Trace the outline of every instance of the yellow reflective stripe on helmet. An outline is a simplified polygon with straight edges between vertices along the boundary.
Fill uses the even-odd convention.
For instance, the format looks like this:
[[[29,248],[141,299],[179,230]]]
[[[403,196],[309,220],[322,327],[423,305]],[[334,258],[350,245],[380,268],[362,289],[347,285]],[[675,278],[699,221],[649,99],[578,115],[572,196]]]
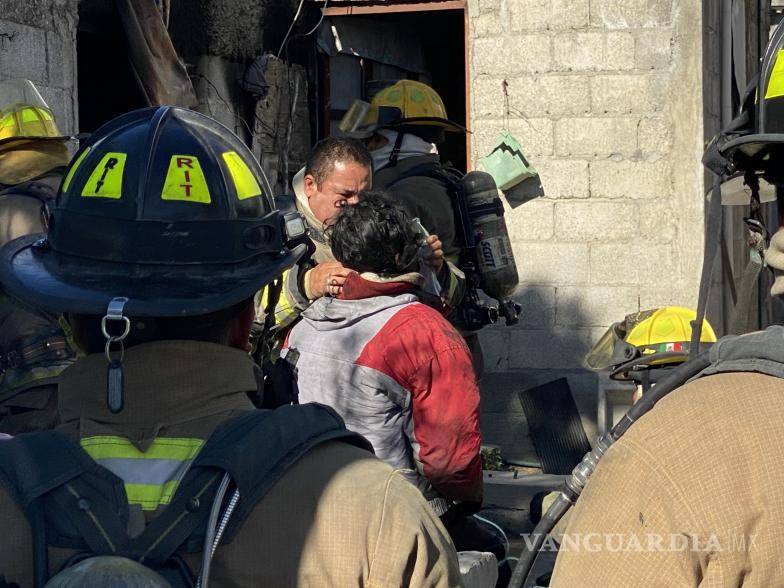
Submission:
[[[770,99],[784,96],[784,50],[779,50],[774,67],[769,78],[765,96],[765,99]]]
[[[84,197],[96,197],[114,199],[120,199],[122,195],[122,182],[124,169],[127,156],[125,153],[107,152],[94,169],[83,188],[81,195]]]
[[[71,166],[66,176],[62,186],[62,190],[63,192],[67,191],[74,175],[80,165],[90,151],[92,147],[87,147],[79,156]]]
[[[24,108],[20,111],[22,123],[37,122],[41,121],[41,117],[38,110],[31,107],[27,107],[29,108]]]
[[[140,451],[126,438],[115,436],[93,436],[80,439],[81,446],[91,458],[123,480],[129,503],[138,504],[145,510],[154,510],[162,504],[168,504],[193,460],[204,445],[204,439],[186,438],[156,438],[145,452]]]
[[[161,195],[162,200],[198,202],[204,204],[211,203],[210,193],[199,161],[195,156],[187,155],[172,155]]]
[[[222,153],[222,156],[229,170],[232,179],[234,183],[238,199],[243,200],[261,195],[262,191],[252,172],[248,166],[243,160],[240,155],[233,151]]]
[[[4,139],[15,136],[17,135],[18,127],[16,123],[16,119],[13,112],[5,115],[0,121],[0,139]]]

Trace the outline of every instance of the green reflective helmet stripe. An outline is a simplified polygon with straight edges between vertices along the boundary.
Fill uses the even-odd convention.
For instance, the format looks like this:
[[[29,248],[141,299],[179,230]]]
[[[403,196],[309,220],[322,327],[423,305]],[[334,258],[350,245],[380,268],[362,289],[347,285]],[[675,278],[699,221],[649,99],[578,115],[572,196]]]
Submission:
[[[187,472],[189,467],[204,445],[204,439],[188,438],[157,438],[145,452],[140,451],[126,438],[114,436],[90,436],[80,440],[81,446],[91,458],[123,480],[129,504],[139,504],[143,510],[154,510],[163,505],[169,504],[180,482]]]

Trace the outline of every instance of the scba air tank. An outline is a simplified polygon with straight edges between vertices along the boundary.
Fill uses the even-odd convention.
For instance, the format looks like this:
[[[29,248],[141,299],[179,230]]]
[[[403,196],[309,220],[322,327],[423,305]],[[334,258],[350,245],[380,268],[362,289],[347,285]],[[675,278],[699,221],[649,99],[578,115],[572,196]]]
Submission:
[[[481,276],[481,288],[488,295],[498,300],[509,298],[518,286],[519,278],[516,264],[504,217],[504,209],[494,179],[490,174],[480,171],[472,171],[465,175],[462,182],[467,203],[468,213],[476,233],[476,255],[478,270]]]

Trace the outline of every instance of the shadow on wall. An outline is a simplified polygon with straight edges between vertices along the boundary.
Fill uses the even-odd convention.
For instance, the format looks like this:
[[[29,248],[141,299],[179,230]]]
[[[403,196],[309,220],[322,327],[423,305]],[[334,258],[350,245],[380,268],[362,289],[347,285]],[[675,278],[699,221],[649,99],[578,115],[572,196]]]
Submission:
[[[528,427],[518,396],[519,392],[563,377],[567,378],[588,438],[593,444],[596,437],[596,392],[597,378],[594,373],[581,367],[583,358],[605,330],[601,327],[574,327],[556,326],[555,287],[525,285],[519,288],[514,297],[523,307],[520,324],[513,327],[498,326],[484,329],[480,334],[485,358],[485,374],[480,384],[481,394],[483,444],[499,445],[504,459],[518,461],[537,461],[537,456],[528,433]],[[574,301],[569,308],[560,307],[558,312],[568,312],[571,325],[589,325],[588,317],[584,317],[579,305]]]
[[[527,179],[516,185],[506,190],[502,191],[509,205],[513,209],[528,202],[545,195],[545,191],[540,176],[536,175]]]

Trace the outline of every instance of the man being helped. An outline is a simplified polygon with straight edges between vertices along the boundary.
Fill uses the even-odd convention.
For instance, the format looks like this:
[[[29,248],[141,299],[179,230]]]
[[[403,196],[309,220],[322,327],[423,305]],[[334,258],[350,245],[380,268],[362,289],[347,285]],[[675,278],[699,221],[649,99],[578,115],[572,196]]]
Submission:
[[[551,587],[586,586],[692,587],[701,586],[779,586],[784,582],[784,561],[779,554],[784,535],[784,478],[780,448],[784,443],[784,378],[784,327],[778,325],[761,332],[721,339],[713,346],[699,376],[663,398],[606,451],[579,498],[565,531],[570,543],[558,554]],[[778,275],[771,293],[784,295],[784,229],[774,235],[765,261]]]
[[[323,297],[303,312],[303,319],[291,330],[282,357],[296,365],[300,403],[317,402],[333,407],[345,420],[348,428],[367,437],[379,457],[397,469],[407,470],[407,478],[420,489],[435,513],[441,515],[459,550],[477,549],[494,552],[503,560],[503,547],[465,515],[475,512],[482,503],[482,470],[480,454],[479,395],[468,349],[459,334],[439,312],[417,300],[425,279],[417,271],[423,242],[411,225],[411,219],[400,209],[391,205],[384,195],[370,192],[361,194],[359,204],[341,209],[327,233],[336,260],[357,271],[349,273],[337,298]]]
[[[392,201],[407,211],[410,216],[418,217],[429,232],[439,235],[445,260],[460,279],[453,280],[448,286],[453,289],[448,292],[452,309],[457,308],[465,293],[465,277],[456,266],[460,255],[460,245],[455,223],[455,216],[450,188],[463,175],[455,170],[446,168],[440,161],[438,145],[445,141],[445,132],[467,133],[464,127],[448,119],[444,103],[436,91],[426,84],[412,80],[401,80],[377,93],[370,104],[357,100],[340,123],[340,130],[350,136],[362,138],[370,151],[373,161],[373,186],[388,193]],[[475,368],[479,376],[483,370],[482,352],[476,332],[463,332],[474,359]],[[460,317],[455,312],[449,319],[460,329]]]
[[[0,246],[18,237],[45,231],[42,209],[45,204],[53,201],[70,158],[67,143],[70,139],[59,132],[53,114],[29,80],[7,80],[0,83]],[[15,434],[54,427],[56,420],[57,397],[55,381],[60,372],[72,362],[73,356],[56,316],[19,305],[0,292],[0,432]]]
[[[99,129],[75,159],[52,213],[50,233],[16,240],[0,251],[0,279],[10,293],[54,312],[66,312],[78,344],[89,354],[64,373],[60,389],[61,427],[54,431],[24,435],[0,443],[0,527],[9,539],[0,543],[0,576],[24,586],[41,585],[76,553],[125,556],[149,566],[178,586],[191,570],[205,586],[211,573],[217,585],[268,586],[453,586],[460,583],[456,553],[444,529],[415,488],[365,449],[367,442],[347,432],[334,412],[319,406],[288,406],[276,411],[255,411],[248,397],[258,388],[257,370],[247,353],[254,294],[292,265],[303,251],[286,243],[299,217],[282,217],[274,208],[259,167],[244,144],[222,125],[200,114],[172,106],[130,112]],[[132,572],[127,560],[102,559],[103,574]],[[104,580],[62,580],[60,585],[120,585]],[[86,563],[63,573],[78,575],[91,569]]]
[[[295,269],[287,273],[284,280],[281,298],[276,309],[276,317],[279,327],[284,329],[292,324],[303,310],[321,296],[338,294],[350,270],[334,259],[323,232],[330,221],[344,205],[352,205],[358,202],[360,192],[371,186],[372,161],[366,148],[358,140],[330,137],[319,142],[313,149],[305,166],[293,179],[294,203],[280,206],[297,210],[305,217],[315,250],[310,259],[302,260]],[[454,269],[444,263],[441,239],[434,233],[427,242],[431,250],[425,260],[437,274],[447,305],[457,304],[459,292],[459,277]]]

